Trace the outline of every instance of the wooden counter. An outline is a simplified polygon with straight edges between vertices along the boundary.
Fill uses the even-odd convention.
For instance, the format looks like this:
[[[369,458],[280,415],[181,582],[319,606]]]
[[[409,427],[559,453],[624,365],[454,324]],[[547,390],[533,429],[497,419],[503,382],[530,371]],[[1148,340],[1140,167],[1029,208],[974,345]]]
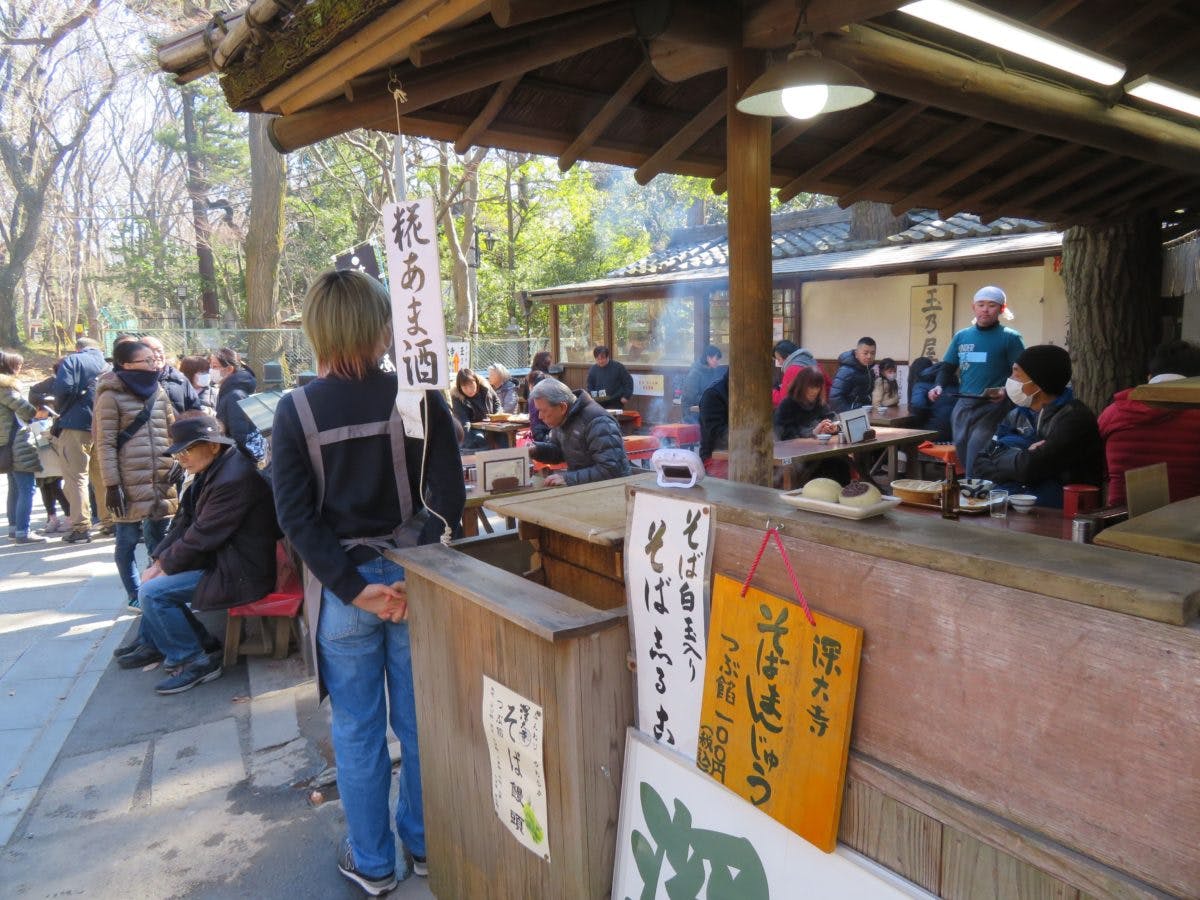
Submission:
[[[1095,536],[1095,544],[1200,564],[1200,497],[1194,497],[1173,503],[1110,527]]]

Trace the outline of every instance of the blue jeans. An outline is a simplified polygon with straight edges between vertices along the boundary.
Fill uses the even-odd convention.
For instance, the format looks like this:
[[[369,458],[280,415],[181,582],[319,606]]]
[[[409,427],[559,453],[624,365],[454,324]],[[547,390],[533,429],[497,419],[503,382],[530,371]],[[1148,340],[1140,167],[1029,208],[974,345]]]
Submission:
[[[409,630],[406,622],[392,623],[342,601],[327,590],[323,593],[318,628],[318,657],[320,672],[332,700],[332,740],[337,766],[337,779],[356,867],[368,877],[381,877],[395,869],[395,846],[388,809],[391,767],[386,738],[389,706],[385,702],[385,680],[390,709],[390,725],[401,743],[402,757],[398,804],[395,816],[396,832],[412,854],[423,857],[426,851]],[[404,579],[404,568],[381,557],[358,566],[358,571],[368,583],[392,583]]]
[[[205,653],[195,627],[198,623],[186,607],[203,575],[204,570],[190,570],[170,575],[163,575],[142,584],[137,592],[142,611],[142,623],[139,630],[139,638],[145,643],[150,643],[165,655],[164,666],[182,665],[199,660]]]
[[[7,513],[9,531],[24,535],[28,533],[35,488],[35,474],[26,472],[8,472]]]
[[[169,522],[168,518],[154,519],[147,518],[137,522],[120,522],[115,525],[116,532],[115,559],[120,577],[129,599],[137,598],[140,580],[135,551],[140,540],[145,542],[148,555],[165,536]]]

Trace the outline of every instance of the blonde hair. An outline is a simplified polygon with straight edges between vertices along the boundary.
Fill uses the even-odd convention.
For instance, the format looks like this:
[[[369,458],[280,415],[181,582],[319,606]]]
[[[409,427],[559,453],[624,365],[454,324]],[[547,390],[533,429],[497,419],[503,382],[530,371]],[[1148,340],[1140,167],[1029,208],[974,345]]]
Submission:
[[[385,288],[374,278],[353,270],[338,270],[321,273],[305,295],[301,321],[302,329],[314,350],[319,365],[335,376],[351,380],[363,380],[378,367],[380,343],[388,339],[391,320],[391,303]]]

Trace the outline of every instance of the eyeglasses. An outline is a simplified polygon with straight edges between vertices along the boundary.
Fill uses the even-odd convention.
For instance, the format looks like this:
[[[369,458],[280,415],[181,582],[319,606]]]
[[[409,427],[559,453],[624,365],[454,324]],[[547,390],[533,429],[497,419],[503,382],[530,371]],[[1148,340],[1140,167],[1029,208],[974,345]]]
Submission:
[[[172,458],[178,459],[190,453],[195,445],[190,445],[172,454]]]
[[[154,357],[145,357],[144,358],[129,360],[128,365],[153,365],[155,361]]]

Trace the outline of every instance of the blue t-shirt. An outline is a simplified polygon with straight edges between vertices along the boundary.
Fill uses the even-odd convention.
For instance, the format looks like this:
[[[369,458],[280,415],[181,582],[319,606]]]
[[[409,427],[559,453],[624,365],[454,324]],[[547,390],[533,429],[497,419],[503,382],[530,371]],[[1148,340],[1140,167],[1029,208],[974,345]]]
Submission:
[[[1018,331],[998,324],[985,330],[973,325],[956,333],[952,338],[944,358],[945,362],[957,365],[961,392],[967,394],[981,394],[988,388],[1002,386],[1011,373],[1012,367],[1024,349],[1023,339]]]

